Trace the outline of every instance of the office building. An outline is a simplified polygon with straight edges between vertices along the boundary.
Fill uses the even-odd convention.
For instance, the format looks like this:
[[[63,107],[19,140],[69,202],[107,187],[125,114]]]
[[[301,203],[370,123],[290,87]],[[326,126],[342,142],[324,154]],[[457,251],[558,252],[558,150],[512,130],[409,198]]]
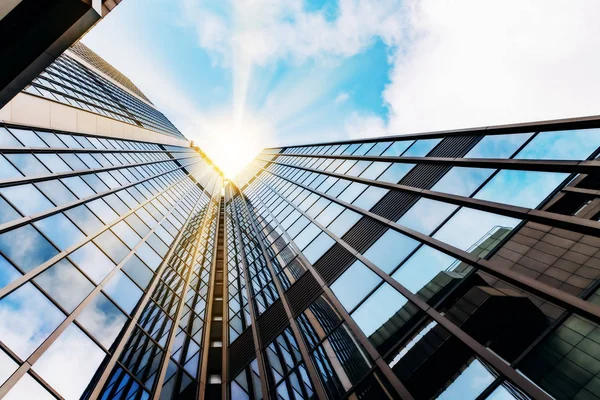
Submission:
[[[234,180],[228,181],[201,149],[192,145],[132,82],[83,45],[77,44],[51,64],[0,111],[0,380],[0,398],[198,399],[433,399],[600,399],[600,215],[599,184],[600,121],[599,117],[265,149]]]

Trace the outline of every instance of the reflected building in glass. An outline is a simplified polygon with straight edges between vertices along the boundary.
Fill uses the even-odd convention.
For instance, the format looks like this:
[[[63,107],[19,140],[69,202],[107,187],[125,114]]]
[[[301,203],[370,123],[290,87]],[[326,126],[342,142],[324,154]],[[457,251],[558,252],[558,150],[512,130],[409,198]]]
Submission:
[[[478,399],[600,399],[600,162],[600,117],[266,149],[234,179],[229,181],[198,147],[194,147],[130,80],[80,43],[61,56],[0,111],[0,347],[0,398],[11,399]]]

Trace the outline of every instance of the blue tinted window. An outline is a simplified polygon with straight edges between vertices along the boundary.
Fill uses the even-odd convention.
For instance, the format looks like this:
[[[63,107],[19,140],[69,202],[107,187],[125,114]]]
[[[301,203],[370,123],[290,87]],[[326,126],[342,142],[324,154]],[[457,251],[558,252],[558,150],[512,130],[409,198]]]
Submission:
[[[0,250],[15,264],[24,271],[27,272],[47,261],[59,252],[35,229],[30,224],[22,227],[12,230],[0,235]]]
[[[55,206],[38,190],[31,184],[26,184],[24,185],[13,186],[0,189],[0,193],[7,199],[20,211],[27,216],[47,210]]]
[[[405,157],[424,157],[443,139],[439,138],[435,139],[421,139],[416,141],[402,156]]]
[[[398,232],[391,229],[388,229],[386,233],[379,238],[364,254],[364,256],[385,272],[389,273],[417,247],[418,242],[405,236]]]
[[[433,186],[431,190],[436,191],[464,196],[470,196],[495,170],[491,169],[475,168],[453,167]]]
[[[502,170],[476,194],[475,198],[519,206],[530,208],[535,208],[567,178],[569,174],[563,173],[537,172],[530,171]]]
[[[81,231],[69,220],[64,215],[59,213],[35,222],[34,225],[52,241],[59,249],[64,250],[80,242],[86,238]]]
[[[454,205],[425,198],[421,198],[397,221],[399,224],[411,229],[413,229],[425,234],[430,234],[458,207]]]
[[[382,279],[362,263],[357,260],[331,285],[331,289],[347,311],[351,311]]]
[[[93,284],[86,278],[67,260],[63,259],[49,268],[41,274],[34,278],[35,282],[39,284],[48,294],[68,312],[72,312],[94,288]]]
[[[521,159],[546,159],[583,160],[588,158],[600,145],[600,127],[593,129],[588,129],[565,131],[545,132],[541,132],[522,150],[517,154],[516,158]]]
[[[522,145],[530,138],[533,133],[524,133],[520,134],[492,135],[486,136],[463,157],[467,158],[510,158],[518,149]]]

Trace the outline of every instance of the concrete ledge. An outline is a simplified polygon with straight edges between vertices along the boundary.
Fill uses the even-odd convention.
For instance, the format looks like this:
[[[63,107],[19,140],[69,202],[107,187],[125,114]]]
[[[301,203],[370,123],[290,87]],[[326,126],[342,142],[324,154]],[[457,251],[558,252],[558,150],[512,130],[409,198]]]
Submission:
[[[0,118],[3,122],[41,128],[61,130],[78,133],[133,140],[189,147],[190,142],[119,121],[93,113],[36,96],[21,92],[16,96],[4,107],[0,111]]]

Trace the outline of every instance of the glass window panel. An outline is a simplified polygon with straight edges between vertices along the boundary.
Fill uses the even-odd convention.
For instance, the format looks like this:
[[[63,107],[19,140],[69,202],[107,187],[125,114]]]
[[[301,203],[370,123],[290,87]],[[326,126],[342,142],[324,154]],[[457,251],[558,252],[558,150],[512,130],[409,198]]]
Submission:
[[[363,331],[368,338],[381,327],[399,310],[407,303],[407,299],[386,282],[379,288],[356,310],[352,314],[353,319]]]
[[[135,247],[135,246],[141,239],[139,235],[138,235],[126,222],[122,221],[117,224],[110,229],[116,233],[118,237],[122,240],[131,248]]]
[[[30,283],[27,283],[0,300],[0,340],[23,360],[30,356],[33,352],[54,330],[64,319],[65,317],[45,296]]]
[[[23,176],[13,165],[8,162],[8,160],[0,155],[0,179],[5,180],[7,179],[20,178]]]
[[[115,234],[109,230],[104,232],[94,239],[93,241],[117,264],[128,254],[130,250],[119,240]]]
[[[16,279],[21,276],[21,273],[4,258],[5,257],[0,256],[0,289],[4,287]]]
[[[115,266],[111,260],[95,245],[92,243],[88,243],[76,251],[69,255],[69,258],[92,279],[95,283],[99,283]]]
[[[482,139],[463,157],[465,158],[509,158],[531,137],[533,133],[522,133],[520,134],[492,135],[486,136]]]
[[[348,209],[341,213],[335,221],[330,224],[328,228],[331,232],[341,238],[362,216],[355,212]]]
[[[323,232],[314,240],[314,241],[303,250],[303,252],[309,262],[313,264],[328,250],[334,245],[335,241],[330,236]]]
[[[9,159],[24,175],[29,176],[45,175],[51,172],[38,160],[31,154],[5,154],[5,157]]]
[[[46,148],[48,147],[33,131],[29,130],[13,128],[9,128],[12,134],[16,137],[27,147],[37,147]]]
[[[102,193],[108,190],[108,187],[94,174],[88,174],[84,175],[81,175],[81,178],[97,193]]]
[[[22,185],[0,188],[0,193],[7,199],[23,214],[27,216],[47,210],[54,207],[54,206],[42,193],[31,184]]]
[[[4,127],[0,127],[0,144],[3,148],[8,147],[23,147],[23,145],[10,134]]]
[[[49,181],[45,181],[36,183],[35,186],[47,196],[53,203],[57,205],[61,205],[72,202],[77,200],[76,196],[73,195],[60,181],[56,180]]]
[[[415,141],[411,140],[406,140],[402,141],[398,141],[394,142],[388,149],[387,147],[386,151],[381,155],[386,156],[399,156]]]
[[[374,162],[359,176],[366,179],[375,179],[385,170],[391,165],[391,163],[383,162]]]
[[[134,309],[142,295],[142,291],[123,273],[119,270],[109,281],[104,287],[103,290],[124,310],[129,314]]]
[[[416,230],[425,234],[429,234],[435,230],[454,210],[458,208],[457,206],[424,198],[420,198],[397,222],[405,227]]]
[[[455,378],[449,386],[439,395],[438,399],[443,400],[463,399],[467,400],[472,399],[476,399],[481,392],[490,384],[494,381],[495,377],[489,371],[479,360],[474,359],[465,370],[462,371],[459,376]]]
[[[77,176],[77,177],[64,178],[60,180],[80,199],[82,199],[95,194],[95,193],[81,178]]]
[[[489,247],[491,244],[485,244],[499,229],[509,231],[522,221],[514,218],[462,207],[434,236],[434,237],[460,249],[470,251],[475,249],[479,246]]]
[[[368,211],[384,196],[388,193],[387,189],[380,188],[378,187],[370,186],[355,200],[353,202],[354,205]]]
[[[93,299],[82,311],[76,318],[82,325],[88,331],[106,348],[110,347],[120,332],[127,319],[125,315],[102,293],[98,293]]]
[[[321,231],[315,224],[311,223],[293,240],[299,248],[302,249],[316,237]]]
[[[34,225],[52,241],[59,249],[64,250],[85,239],[85,235],[68,219],[63,214],[59,213],[35,222]]]
[[[469,196],[496,170],[490,169],[457,167],[453,167],[433,186],[431,190],[435,191],[464,196]]]
[[[18,365],[11,357],[7,355],[4,351],[0,350],[0,386],[17,370]]]
[[[146,288],[153,276],[152,271],[134,254],[126,263],[123,267],[123,269],[141,288]]]
[[[77,171],[88,170],[88,168],[75,154],[67,153],[61,153],[60,156],[74,171]]]
[[[332,203],[323,210],[323,212],[315,219],[320,223],[325,226],[326,226],[338,216],[345,208],[336,203]]]
[[[368,186],[357,182],[356,182],[351,183],[338,197],[341,201],[352,203]]]
[[[119,217],[106,203],[103,199],[97,199],[86,204],[94,213],[97,216],[105,223],[109,223],[115,220]]]
[[[377,180],[391,183],[395,184],[399,183],[402,178],[415,166],[415,164],[393,163]]]
[[[541,132],[519,152],[515,158],[520,159],[584,160],[588,158],[600,145],[600,128],[549,132]]]
[[[25,399],[46,400],[55,400],[55,397],[51,394],[33,378],[29,374],[25,374],[6,395],[3,399],[6,400],[21,400]]]
[[[25,225],[0,235],[0,251],[22,270],[27,272],[40,265],[55,256],[58,252],[32,225]]]
[[[365,257],[387,273],[391,272],[403,260],[416,248],[419,242],[389,228],[386,233],[379,238],[364,254]]]
[[[535,208],[561,184],[569,175],[565,173],[537,172],[530,171],[502,170],[478,192],[475,198],[519,206],[530,208]]]
[[[50,132],[38,131],[37,130],[37,135],[46,143],[50,146],[48,147],[57,148],[66,148],[65,144],[60,141],[56,135]]]
[[[37,156],[41,161],[51,172],[55,173],[68,172],[73,171],[58,155],[54,154],[38,154]]]
[[[424,157],[443,139],[439,138],[434,139],[424,139],[418,140],[401,156],[406,157]]]
[[[376,273],[372,271],[357,259],[330,287],[343,306],[350,312],[382,279]]]
[[[48,349],[33,366],[33,370],[35,371],[67,400],[80,398],[105,357],[105,353],[86,335],[75,325],[71,324]]]
[[[454,266],[455,259],[428,246],[423,246],[392,275],[394,279],[415,294],[431,281],[440,273]]]
[[[136,251],[136,253],[143,262],[149,267],[154,271],[155,271],[162,261],[162,258],[149,246],[145,243],[142,243]]]
[[[10,205],[4,199],[0,197],[0,224],[1,224],[12,221],[21,217],[21,215]]]
[[[34,281],[40,285],[40,287],[68,312],[72,312],[94,288],[94,285],[86,278],[67,260],[63,259],[49,268],[41,274],[34,278]]]
[[[65,211],[65,214],[87,235],[89,235],[96,232],[104,226],[104,225],[84,204],[79,206]]]

